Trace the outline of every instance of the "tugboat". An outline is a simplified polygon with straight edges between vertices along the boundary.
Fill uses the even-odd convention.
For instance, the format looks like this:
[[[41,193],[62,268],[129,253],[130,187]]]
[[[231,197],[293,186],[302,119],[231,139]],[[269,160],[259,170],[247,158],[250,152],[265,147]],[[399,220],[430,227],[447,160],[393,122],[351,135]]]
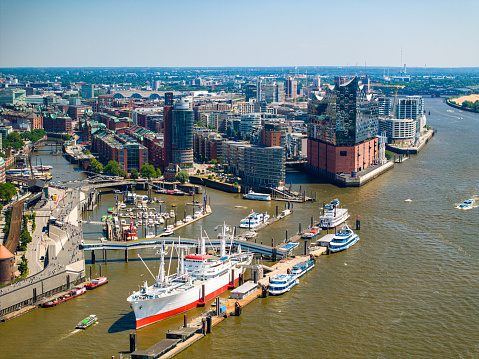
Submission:
[[[310,260],[294,265],[292,269],[292,273],[294,276],[295,274],[297,278],[301,277],[301,276],[312,269],[315,265],[315,261],[313,260]]]
[[[89,327],[95,323],[98,319],[96,315],[90,315],[77,324],[76,329],[85,329]]]

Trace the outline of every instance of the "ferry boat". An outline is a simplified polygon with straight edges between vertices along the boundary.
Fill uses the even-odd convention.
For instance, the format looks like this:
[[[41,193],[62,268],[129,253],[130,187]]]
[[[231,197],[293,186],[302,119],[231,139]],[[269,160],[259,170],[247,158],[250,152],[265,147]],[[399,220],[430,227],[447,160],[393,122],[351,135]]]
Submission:
[[[35,166],[34,169],[41,172],[46,171],[48,171],[52,169],[54,167],[50,165],[41,165],[39,166]]]
[[[291,273],[294,275],[298,278],[305,274],[307,272],[311,270],[315,265],[315,261],[313,260],[307,260],[309,261],[302,262],[293,266]]]
[[[323,215],[319,218],[319,226],[323,229],[328,229],[333,228],[339,225],[345,221],[349,218],[349,214],[347,209],[341,208],[339,206],[339,200],[335,199],[325,206]]]
[[[292,274],[276,274],[270,278],[268,289],[269,294],[274,295],[279,295],[283,294],[288,291],[294,286],[299,283],[297,276]]]
[[[473,199],[470,199],[466,200],[462,203],[459,205],[459,209],[469,209],[473,208],[474,202],[474,200]]]
[[[89,283],[85,285],[85,286],[87,290],[91,290],[108,283],[108,281],[107,277],[99,277],[95,279],[94,279]]]
[[[267,201],[271,201],[271,195],[269,194],[257,193],[251,190],[247,193],[248,194],[243,195],[243,199],[256,200]]]
[[[184,312],[197,306],[203,306],[207,301],[224,292],[239,279],[239,275],[244,273],[246,265],[251,264],[253,253],[241,252],[241,246],[236,253],[226,254],[226,242],[224,238],[220,241],[220,256],[206,254],[205,239],[201,234],[198,245],[198,254],[185,254],[186,246],[177,245],[176,249],[179,254],[177,273],[170,275],[165,274],[165,263],[164,259],[166,251],[160,250],[160,260],[159,273],[154,279],[154,284],[149,287],[146,281],[141,289],[131,294],[127,299],[133,309],[136,319],[136,329]]]
[[[98,319],[96,315],[90,315],[77,324],[76,329],[85,329],[89,327],[95,323]]]
[[[309,231],[304,233],[301,238],[306,239],[312,239],[318,235],[320,234],[321,230],[319,227],[312,227]]]
[[[338,252],[347,249],[353,245],[359,240],[359,236],[351,230],[347,224],[345,223],[340,230],[336,233],[332,239],[329,244],[329,248],[331,252]]]
[[[67,294],[46,302],[42,304],[42,307],[52,307],[64,302],[65,302],[73,298],[83,294],[87,291],[85,287],[76,287],[78,288],[74,288],[71,292]]]
[[[267,213],[257,213],[252,211],[248,216],[242,219],[239,228],[248,229],[253,229],[266,222],[270,217]]]

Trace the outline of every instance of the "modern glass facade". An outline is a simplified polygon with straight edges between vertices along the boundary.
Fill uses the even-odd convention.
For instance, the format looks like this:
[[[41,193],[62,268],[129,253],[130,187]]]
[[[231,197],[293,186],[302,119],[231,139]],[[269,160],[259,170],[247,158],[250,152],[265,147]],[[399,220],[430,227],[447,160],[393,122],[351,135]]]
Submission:
[[[180,166],[180,168],[193,168],[193,134],[194,112],[189,109],[189,103],[185,101],[176,103],[172,112],[171,135],[171,162]]]

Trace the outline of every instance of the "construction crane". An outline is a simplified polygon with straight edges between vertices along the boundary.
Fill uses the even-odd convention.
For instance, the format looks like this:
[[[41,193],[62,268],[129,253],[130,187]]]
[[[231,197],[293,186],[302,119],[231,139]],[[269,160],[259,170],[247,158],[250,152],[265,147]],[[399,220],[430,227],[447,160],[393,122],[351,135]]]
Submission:
[[[398,89],[401,88],[405,88],[405,85],[390,85],[374,83],[370,83],[369,82],[368,87],[374,86],[372,87],[383,87],[396,88],[395,93],[394,102],[393,113],[394,113],[396,106]]]

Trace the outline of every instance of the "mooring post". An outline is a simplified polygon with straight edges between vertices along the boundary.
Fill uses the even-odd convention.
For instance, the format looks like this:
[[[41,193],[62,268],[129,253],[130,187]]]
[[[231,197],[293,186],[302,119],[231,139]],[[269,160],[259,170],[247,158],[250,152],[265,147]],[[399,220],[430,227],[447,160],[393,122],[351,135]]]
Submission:
[[[314,216],[311,216],[311,227],[315,226],[314,225]]]
[[[219,317],[220,315],[220,297],[217,297],[216,300],[216,316]]]
[[[125,262],[128,262],[128,249],[125,249]]]
[[[103,249],[103,257],[105,264],[107,261],[107,250],[105,249]]]
[[[286,229],[285,237],[285,241],[289,240],[288,239],[288,232]]]
[[[360,217],[361,216],[357,215],[356,224],[356,230],[360,230]]]
[[[99,265],[99,272],[100,276],[99,274],[100,278],[102,275],[102,268],[100,263]]]
[[[306,239],[304,242],[304,254],[306,257],[307,253],[308,246],[308,242]]]
[[[301,234],[301,223],[299,223],[299,232],[297,233]]]
[[[184,314],[184,326],[185,328],[189,325],[186,324],[188,323],[187,320],[187,314]]]
[[[208,334],[212,332],[212,317],[210,316],[209,315],[206,319],[207,326],[206,333]]]
[[[277,250],[278,249],[274,248],[272,250],[272,261],[275,262],[277,261]]]
[[[91,252],[91,256],[92,264],[95,264],[95,252],[93,249]]]
[[[133,332],[129,334],[130,342],[130,352],[132,352],[136,351],[137,347],[137,333]]]
[[[89,277],[91,280],[92,276],[92,268],[90,264],[89,273]]]
[[[278,204],[276,207],[276,219],[278,216]]]

